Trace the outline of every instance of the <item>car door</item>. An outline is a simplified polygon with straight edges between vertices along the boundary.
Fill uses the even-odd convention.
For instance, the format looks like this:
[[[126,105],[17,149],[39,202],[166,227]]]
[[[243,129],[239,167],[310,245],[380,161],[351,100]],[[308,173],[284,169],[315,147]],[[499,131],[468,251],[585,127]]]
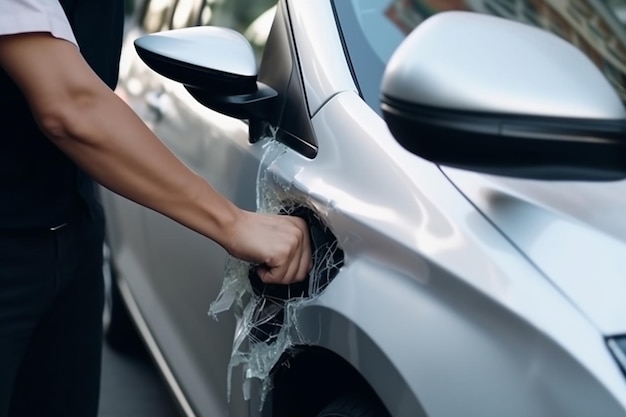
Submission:
[[[218,322],[206,316],[210,302],[216,298],[221,286],[227,254],[219,245],[155,212],[144,209],[144,243],[148,256],[149,279],[142,288],[144,294],[151,293],[152,297],[137,295],[142,312],[164,356],[183,391],[199,415],[225,415],[228,407],[232,415],[244,415],[246,405],[238,391],[231,393],[232,401],[227,405],[227,375],[234,330],[234,317],[225,314]],[[149,70],[149,74],[143,73],[140,81],[145,87],[139,108],[145,110],[144,116],[157,136],[189,167],[203,177],[226,197],[243,209],[256,210],[256,180],[260,155],[255,152],[249,140],[247,123],[212,111],[195,101],[182,86]],[[142,27],[148,31],[180,28],[198,24],[215,24],[232,27],[243,31],[263,12],[272,6],[273,1],[256,2],[253,7],[235,2],[184,0],[169,3],[162,0],[152,0],[147,4]],[[136,57],[134,65],[147,67]],[[232,383],[235,389],[242,384]]]
[[[147,210],[141,206],[101,187],[100,196],[106,215],[106,241],[111,253],[117,274],[129,288],[141,306],[154,304],[154,297],[150,284],[149,257],[145,233],[145,218]],[[150,95],[160,89],[160,81],[139,59],[134,50],[133,41],[136,37],[151,31],[160,30],[170,18],[176,0],[155,1],[147,2],[138,18],[128,18],[120,62],[120,75],[118,85],[115,91],[149,127],[153,128],[159,121],[159,117],[151,107]]]

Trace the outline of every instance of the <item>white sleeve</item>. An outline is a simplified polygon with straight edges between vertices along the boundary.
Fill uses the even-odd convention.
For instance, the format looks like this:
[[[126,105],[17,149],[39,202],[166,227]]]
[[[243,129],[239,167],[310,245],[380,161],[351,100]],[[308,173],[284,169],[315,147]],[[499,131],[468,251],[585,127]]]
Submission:
[[[34,32],[47,32],[57,38],[64,39],[78,46],[73,32],[65,14],[58,0],[0,0],[0,36],[5,35]]]

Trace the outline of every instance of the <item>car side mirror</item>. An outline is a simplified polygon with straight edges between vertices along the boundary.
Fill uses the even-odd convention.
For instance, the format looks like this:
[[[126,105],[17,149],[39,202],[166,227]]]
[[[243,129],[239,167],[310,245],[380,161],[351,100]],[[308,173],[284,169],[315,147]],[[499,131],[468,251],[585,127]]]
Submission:
[[[431,17],[418,26],[397,49],[388,64],[382,82],[382,108],[384,117],[393,135],[407,150],[438,164],[487,173],[525,178],[564,180],[612,180],[626,178],[626,113],[620,99],[603,75],[583,53],[562,39],[543,30],[505,19],[468,12],[445,12]]]
[[[271,121],[273,105],[278,93],[268,86],[257,81],[257,67],[253,50],[248,40],[236,31],[219,27],[190,27],[145,35],[135,40],[135,47],[140,58],[154,71],[166,77],[183,84],[195,99],[204,105],[224,114],[243,119],[263,119]]]

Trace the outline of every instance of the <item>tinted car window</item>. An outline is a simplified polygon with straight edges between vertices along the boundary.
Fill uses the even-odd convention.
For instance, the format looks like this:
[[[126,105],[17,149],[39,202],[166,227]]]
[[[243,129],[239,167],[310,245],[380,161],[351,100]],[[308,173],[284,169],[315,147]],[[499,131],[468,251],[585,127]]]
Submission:
[[[204,0],[204,3],[201,14],[201,25],[214,25],[228,27],[243,33],[250,25],[255,20],[264,12],[276,4],[276,0],[257,0],[253,1],[245,0]]]
[[[250,42],[257,56],[257,62],[260,58],[269,33],[275,12],[277,0],[256,0],[252,2],[245,0],[146,0],[141,18],[141,25],[144,31],[148,33],[200,25],[208,25],[225,27],[233,29],[243,34]]]
[[[150,0],[146,3],[145,10],[142,19],[142,27],[147,33],[151,33],[168,29],[171,17],[175,4],[175,0]]]
[[[172,18],[171,28],[176,29],[198,25],[201,7],[203,2],[202,0],[178,0],[173,13]]]
[[[352,63],[354,75],[364,98],[374,109],[379,110],[378,90],[385,64],[404,37],[425,19],[441,11],[462,10],[495,15],[539,27],[552,32],[578,47],[600,68],[622,98],[626,102],[626,27],[626,0],[409,0],[334,0],[334,5],[347,52]],[[377,31],[365,30],[375,26]],[[372,67],[372,61],[379,64]]]
[[[204,0],[200,13],[199,19],[199,24],[226,27],[233,29],[243,34],[249,40],[255,51],[257,58],[257,63],[262,55],[262,52],[269,33],[275,12],[275,6],[278,0],[257,0],[253,1],[245,0]]]

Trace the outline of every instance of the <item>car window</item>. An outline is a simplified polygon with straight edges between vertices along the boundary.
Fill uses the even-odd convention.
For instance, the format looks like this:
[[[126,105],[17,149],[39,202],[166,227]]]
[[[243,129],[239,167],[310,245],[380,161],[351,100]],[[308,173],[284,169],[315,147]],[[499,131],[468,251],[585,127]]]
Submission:
[[[256,0],[252,3],[248,0],[147,0],[143,5],[143,12],[140,19],[143,30],[147,33],[152,33],[165,30],[182,28],[199,25],[208,25],[225,27],[233,29],[243,34],[250,42],[259,61],[269,34],[275,13],[277,0]],[[133,4],[139,1],[133,0]]]
[[[169,29],[169,26],[172,14],[176,1],[174,0],[147,0],[142,18],[142,27],[145,32],[150,33]]]
[[[199,24],[225,27],[233,29],[241,33],[249,40],[255,51],[258,63],[262,54],[271,26],[275,12],[277,0],[257,0],[253,1],[245,0],[204,0],[200,13],[200,19]]]
[[[262,14],[276,4],[276,0],[257,0],[253,1],[247,0],[204,0],[201,16],[201,25],[212,25],[228,27],[242,33]]]
[[[178,0],[175,6],[172,17],[171,26],[172,29],[178,29],[198,25],[203,0]]]
[[[386,62],[399,44],[420,22],[437,13],[450,10],[462,10],[495,15],[539,27],[552,32],[578,47],[597,65],[626,103],[626,0],[412,0],[334,0],[334,6],[347,51],[351,61],[355,77],[364,98],[374,109],[379,110],[378,90]],[[366,30],[376,26],[376,31]],[[379,65],[372,65],[374,61]]]

